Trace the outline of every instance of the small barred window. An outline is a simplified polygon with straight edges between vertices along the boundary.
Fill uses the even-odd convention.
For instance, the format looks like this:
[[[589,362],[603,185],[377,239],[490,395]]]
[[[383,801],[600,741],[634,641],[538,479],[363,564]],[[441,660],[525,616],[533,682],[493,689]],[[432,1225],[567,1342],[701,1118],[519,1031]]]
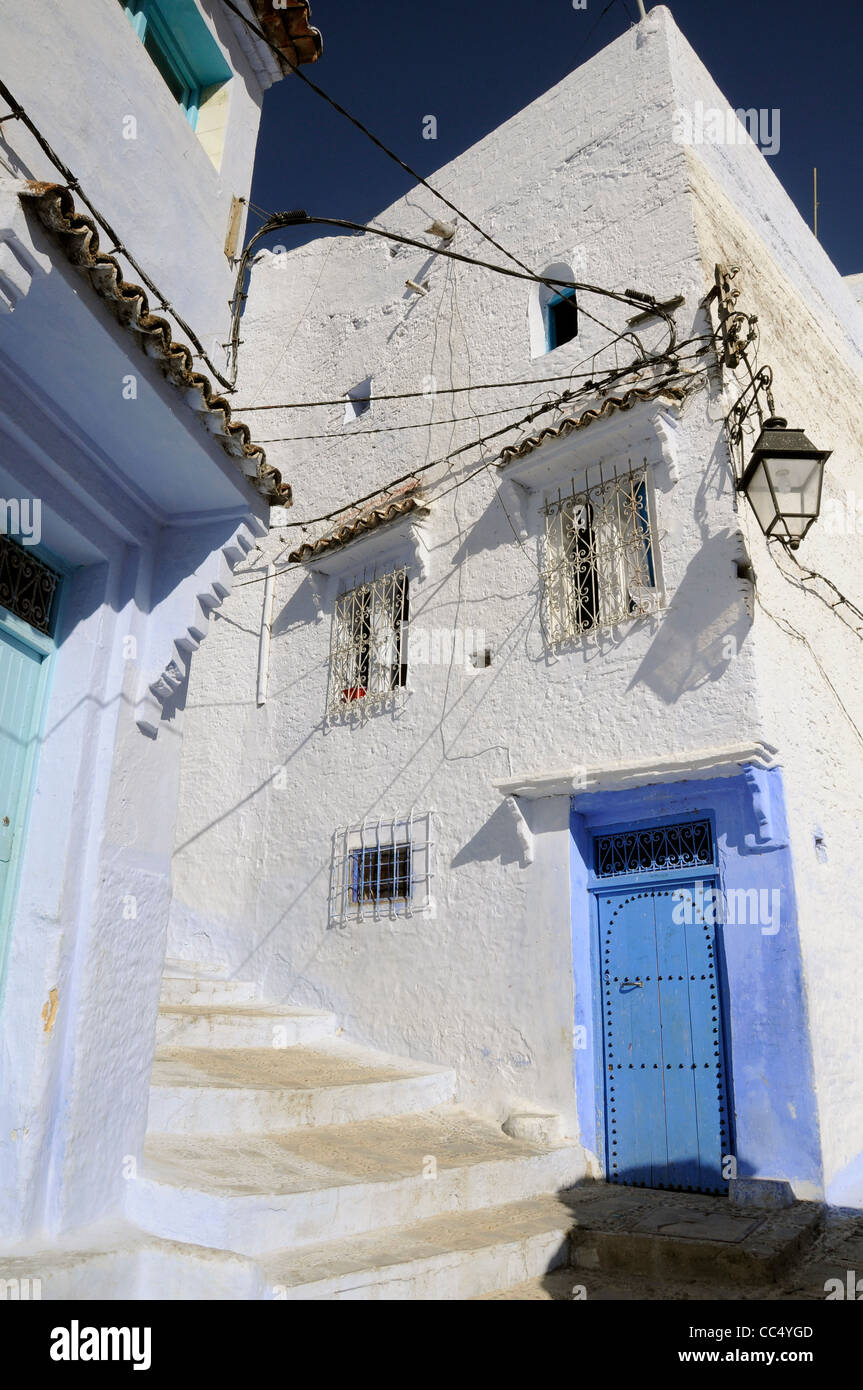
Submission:
[[[552,646],[574,639],[588,632],[612,626],[657,610],[659,599],[655,562],[655,543],[650,520],[645,466],[621,474],[616,471],[581,489],[559,494],[546,504],[544,591],[548,643]]]
[[[364,714],[391,703],[407,685],[407,628],[409,612],[408,578],[405,569],[400,569],[365,582],[340,595],[335,606],[331,655],[328,712],[331,721],[347,714]]]
[[[382,817],[338,830],[334,837],[329,916],[331,924],[344,924],[350,921],[375,920],[408,917],[431,907],[431,814],[410,812],[405,815],[389,818]]]

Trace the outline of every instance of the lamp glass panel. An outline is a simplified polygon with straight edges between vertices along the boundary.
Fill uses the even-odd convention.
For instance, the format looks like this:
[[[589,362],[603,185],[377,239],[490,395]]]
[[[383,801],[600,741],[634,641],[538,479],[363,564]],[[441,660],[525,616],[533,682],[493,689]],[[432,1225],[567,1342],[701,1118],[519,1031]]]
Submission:
[[[810,519],[816,515],[819,503],[820,484],[822,465],[819,461],[808,459],[788,459],[777,457],[768,459],[761,465],[769,470],[780,513],[789,518],[800,516]]]
[[[758,465],[746,486],[746,493],[763,531],[768,532],[776,517],[776,507],[771,493],[763,460]]]

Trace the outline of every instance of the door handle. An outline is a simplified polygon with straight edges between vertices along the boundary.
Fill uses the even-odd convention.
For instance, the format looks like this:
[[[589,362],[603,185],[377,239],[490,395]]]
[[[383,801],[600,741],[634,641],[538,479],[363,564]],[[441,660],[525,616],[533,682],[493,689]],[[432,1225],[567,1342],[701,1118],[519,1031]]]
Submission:
[[[624,980],[621,987],[626,986],[643,987],[643,981],[637,980],[636,981]]]

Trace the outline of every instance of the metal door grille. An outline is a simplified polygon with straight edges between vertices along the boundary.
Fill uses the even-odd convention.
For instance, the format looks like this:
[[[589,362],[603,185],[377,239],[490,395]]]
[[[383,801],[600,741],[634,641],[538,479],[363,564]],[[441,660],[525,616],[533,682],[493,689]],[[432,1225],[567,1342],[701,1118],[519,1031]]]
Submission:
[[[33,554],[7,536],[0,536],[0,605],[42,633],[52,636],[55,614],[56,600],[61,576]]]
[[[597,836],[595,840],[595,873],[598,878],[610,878],[634,873],[666,871],[714,865],[714,855],[712,828],[708,819],[633,831],[618,832]]]
[[[615,468],[608,477],[600,470],[600,480],[578,491],[575,486],[545,504],[546,563],[543,576],[548,640],[552,646],[589,632],[654,612],[659,602],[648,504],[646,466],[620,473]]]

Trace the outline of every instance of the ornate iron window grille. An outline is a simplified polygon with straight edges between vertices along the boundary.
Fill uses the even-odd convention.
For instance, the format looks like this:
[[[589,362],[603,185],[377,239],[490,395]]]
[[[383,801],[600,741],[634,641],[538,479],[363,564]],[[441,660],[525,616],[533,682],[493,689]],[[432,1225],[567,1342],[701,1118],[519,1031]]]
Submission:
[[[373,578],[340,595],[335,606],[331,652],[328,715],[331,722],[350,716],[363,716],[394,701],[407,686],[407,627],[409,612],[408,578],[405,568]]]
[[[583,634],[657,611],[660,601],[655,562],[655,545],[649,514],[646,465],[619,473],[615,467],[608,476],[600,466],[599,480],[578,490],[573,480],[570,491],[545,502],[545,565],[543,576],[547,639],[551,647],[577,638]]]
[[[712,829],[708,819],[633,831],[616,832],[597,836],[595,840],[595,873],[598,878],[609,878],[635,873],[650,873],[711,866],[715,863]]]
[[[406,815],[372,820],[337,830],[334,835],[329,908],[330,925],[343,925],[353,921],[392,919],[411,917],[431,908],[432,813],[410,811]]]
[[[27,549],[7,536],[0,536],[0,605],[45,635],[53,635],[57,598],[61,576]]]

